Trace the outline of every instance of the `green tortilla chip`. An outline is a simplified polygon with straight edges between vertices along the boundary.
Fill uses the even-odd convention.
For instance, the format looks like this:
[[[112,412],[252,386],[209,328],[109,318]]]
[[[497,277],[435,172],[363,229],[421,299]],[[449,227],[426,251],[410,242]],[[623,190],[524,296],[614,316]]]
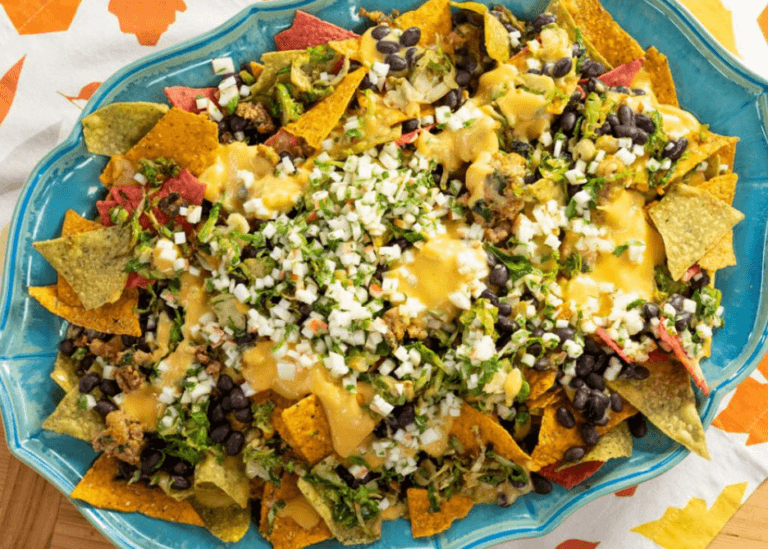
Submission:
[[[643,365],[650,371],[650,375],[646,380],[626,379],[618,379],[606,382],[608,386],[637,408],[642,413],[661,431],[669,437],[704,458],[709,459],[704,430],[696,407],[696,403],[688,372],[680,363],[668,361],[660,361]]]
[[[111,156],[125,153],[149,131],[169,109],[167,105],[147,102],[131,102],[127,103],[114,103],[101,108],[82,119],[83,133],[88,151],[92,153]]]
[[[78,386],[79,379],[76,372],[78,366],[71,358],[59,352],[56,359],[53,370],[50,377],[66,392],[71,391],[74,387]]]
[[[79,408],[80,391],[76,386],[67,393],[50,416],[43,422],[43,428],[57,433],[71,436],[91,443],[92,436],[102,432],[106,427],[103,419],[96,411]]]
[[[675,187],[657,204],[650,208],[648,212],[664,242],[669,270],[674,280],[679,280],[690,266],[694,264],[724,236],[735,225],[744,218],[743,214],[730,206],[725,202],[698,188],[680,184]]]
[[[220,505],[211,504],[207,499],[205,504],[198,497],[194,497],[189,500],[195,510],[204,522],[206,529],[223,542],[238,542],[247,532],[251,523],[251,516],[250,507],[242,508],[238,504]]]
[[[602,435],[598,443],[579,460],[575,462],[565,462],[558,466],[555,470],[560,471],[581,463],[587,462],[598,461],[604,462],[610,459],[629,457],[632,455],[633,445],[633,438],[630,432],[626,420],[608,432]]]
[[[34,246],[56,270],[72,287],[86,309],[93,309],[118,300],[123,292],[128,275],[124,270],[131,258],[131,229],[126,227],[115,226],[86,232],[74,234],[47,241],[35,242]]]
[[[253,94],[267,93],[278,81],[289,81],[291,72],[290,69],[295,60],[306,54],[306,50],[287,50],[285,51],[274,51],[265,53],[261,59],[264,67],[256,82],[250,87]]]
[[[249,480],[245,473],[243,461],[233,456],[221,457],[209,452],[205,452],[202,460],[197,466],[195,472],[195,481],[194,485],[196,497],[201,503],[206,504],[216,501],[228,504],[233,503],[242,508],[247,508],[249,496]]]

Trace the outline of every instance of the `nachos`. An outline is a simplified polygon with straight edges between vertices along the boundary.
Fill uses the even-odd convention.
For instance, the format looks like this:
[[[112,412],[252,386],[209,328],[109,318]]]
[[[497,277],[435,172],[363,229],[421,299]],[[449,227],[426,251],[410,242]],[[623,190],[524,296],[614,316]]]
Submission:
[[[660,432],[705,458],[708,454],[693,384],[705,397],[710,389],[698,363],[709,355],[713,331],[723,325],[721,295],[714,285],[715,270],[734,265],[733,229],[744,217],[733,205],[737,176],[733,171],[736,139],[715,134],[679,106],[665,55],[654,48],[643,49],[595,0],[555,0],[533,21],[521,21],[503,6],[430,0],[409,13],[389,14],[361,9],[366,27],[347,31],[299,11],[293,26],[275,36],[276,50],[252,60],[213,59],[211,67],[219,82],[209,88],[167,87],[168,104],[115,103],[82,120],[89,152],[111,156],[100,179],[105,187],[94,222],[69,212],[61,236],[34,246],[59,273],[58,284],[29,289],[41,305],[70,322],[52,376],[67,394],[43,427],[89,441],[101,455],[71,496],[94,505],[204,526],[221,541],[236,542],[253,526],[276,548],[298,548],[334,538],[348,545],[380,539],[383,521],[410,517],[414,538],[441,533],[479,504],[511,505],[517,498],[545,497],[552,489],[570,489],[594,474],[607,460],[631,457],[634,439],[646,435],[648,419]]]

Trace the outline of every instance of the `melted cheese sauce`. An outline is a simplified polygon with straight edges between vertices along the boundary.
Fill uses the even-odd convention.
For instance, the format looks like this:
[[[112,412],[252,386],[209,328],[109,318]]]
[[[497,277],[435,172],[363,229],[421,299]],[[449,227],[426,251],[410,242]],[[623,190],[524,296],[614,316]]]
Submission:
[[[294,520],[299,526],[305,530],[310,530],[322,519],[312,506],[302,494],[286,501],[284,507],[277,512],[277,517],[288,517]]]
[[[610,252],[600,254],[591,272],[582,274],[563,283],[565,300],[574,302],[578,305],[584,305],[589,298],[599,298],[600,306],[599,313],[603,315],[609,313],[611,306],[610,293],[599,293],[599,283],[612,283],[616,289],[628,293],[634,293],[645,299],[651,299],[654,291],[654,267],[665,260],[663,242],[658,232],[647,222],[644,210],[644,198],[639,192],[628,190],[621,190],[611,202],[598,208],[602,216],[601,226],[607,229],[607,236],[617,247],[633,240],[644,242],[646,247],[641,263],[633,263],[626,252],[619,257]]]
[[[424,156],[441,164],[450,172],[457,171],[465,162],[474,162],[484,153],[491,154],[499,150],[499,143],[495,130],[500,127],[499,122],[485,115],[478,118],[468,127],[457,130],[451,130],[447,128],[439,134],[432,134],[428,132],[422,132],[416,142],[417,150]]]

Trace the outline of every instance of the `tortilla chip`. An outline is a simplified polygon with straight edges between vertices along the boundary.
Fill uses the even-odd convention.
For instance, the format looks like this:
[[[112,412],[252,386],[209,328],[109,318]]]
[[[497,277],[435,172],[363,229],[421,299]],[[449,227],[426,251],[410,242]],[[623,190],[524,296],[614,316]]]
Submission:
[[[312,46],[323,45],[333,40],[355,39],[359,37],[356,33],[329,23],[298,9],[291,27],[275,35],[274,42],[278,51],[293,50],[302,50]]]
[[[704,458],[709,459],[704,430],[696,406],[696,401],[688,374],[682,365],[669,361],[662,361],[643,364],[650,371],[650,375],[646,380],[622,379],[607,381],[607,385],[635,406],[661,431],[666,435]]]
[[[351,73],[347,74],[335,90],[305,113],[297,120],[285,126],[285,130],[298,137],[302,137],[309,145],[317,149],[321,147],[322,142],[331,132],[345,112],[358,87],[367,73],[367,69],[362,67]]]
[[[117,459],[101,455],[70,494],[72,498],[81,500],[99,508],[128,512],[138,512],[144,515],[173,522],[203,526],[203,521],[187,501],[178,502],[166,495],[159,489],[153,488],[141,483],[128,484],[126,480],[116,480],[119,463]]]
[[[202,461],[196,466],[195,473],[194,485],[198,500],[205,504],[205,500],[198,495],[203,491],[214,493],[218,492],[218,499],[224,499],[228,498],[242,508],[246,508],[248,504],[249,486],[242,459],[235,456],[228,456],[224,457],[218,456],[211,452],[204,452]]]
[[[451,32],[452,28],[450,5],[449,0],[428,0],[415,10],[409,11],[404,13],[395,19],[395,23],[399,28],[404,30],[411,27],[418,27],[421,31],[421,37],[418,45],[424,47],[435,44],[439,37],[445,37]]]
[[[106,188],[110,188],[114,185],[121,185],[138,184],[134,178],[136,171],[133,163],[121,155],[116,155],[111,157],[109,161],[100,175],[99,179]]]
[[[533,411],[534,410],[546,408],[548,406],[555,400],[559,398],[563,393],[562,389],[556,386],[554,389],[546,392],[534,399],[529,398],[525,403],[529,410]]]
[[[660,52],[653,45],[645,51],[644,69],[650,80],[652,90],[659,103],[671,105],[679,107],[674,80],[668,62],[667,57]]]
[[[557,464],[551,464],[539,470],[538,473],[550,480],[560,485],[569,490],[593,475],[601,468],[604,463],[603,461],[588,461],[579,463],[575,465],[568,465],[563,468]]]
[[[556,466],[556,471],[561,471],[574,465],[589,462],[606,462],[610,459],[626,457],[631,457],[633,449],[633,439],[626,421],[624,421],[608,432],[602,435],[597,445],[596,445],[585,454],[583,458],[575,462],[565,462]]]
[[[81,216],[69,208],[65,214],[64,222],[62,227],[61,236],[85,232],[101,228],[102,225],[94,221],[89,220]],[[59,299],[68,305],[73,305],[78,306],[82,304],[75,291],[62,275],[58,275],[57,284],[57,293]]]
[[[255,83],[250,87],[253,94],[267,93],[277,81],[281,71],[291,66],[296,59],[307,54],[304,50],[289,50],[287,51],[274,51],[263,54],[261,58],[264,67]]]
[[[617,87],[622,86],[627,87],[631,87],[638,73],[641,69],[643,65],[643,59],[636,59],[630,62],[622,64],[600,76],[599,79],[605,84],[610,87]]]
[[[221,541],[233,543],[239,541],[247,533],[251,523],[251,515],[250,506],[243,508],[236,504],[224,505],[225,506],[203,504],[197,497],[193,497],[180,503],[188,503],[200,518],[203,526]]]
[[[76,373],[78,366],[76,362],[69,357],[60,352],[57,355],[51,377],[55,383],[61,387],[67,393],[79,385],[79,378]]]
[[[409,488],[407,492],[408,508],[413,538],[418,538],[433,535],[447,530],[455,520],[463,518],[468,514],[474,504],[472,499],[459,495],[455,495],[441,504],[439,513],[429,512],[431,506],[427,489]]]
[[[733,173],[717,176],[702,183],[697,188],[705,191],[711,195],[725,202],[732,206],[735,195],[736,186],[738,179],[738,175]]]
[[[647,210],[664,242],[668,266],[673,279],[678,280],[683,276],[689,267],[695,263],[724,236],[735,225],[744,218],[743,214],[717,198],[698,188],[679,184],[658,203]]]
[[[54,314],[65,319],[72,324],[85,328],[116,335],[130,335],[138,337],[142,335],[137,312],[135,310],[138,305],[138,292],[134,289],[125,291],[122,296],[117,302],[104,305],[95,309],[88,310],[81,306],[67,305],[58,298],[56,285],[42,287],[28,287],[29,294],[38,301],[41,305]]]
[[[181,86],[164,87],[164,92],[171,105],[191,113],[201,113],[204,109],[197,108],[197,99],[201,96],[206,98],[210,101],[217,103],[216,95],[219,90],[215,87],[197,88],[193,88]]]
[[[348,57],[352,60],[361,61],[359,46],[359,38],[347,38],[349,39],[338,41],[334,40],[327,43],[328,46],[334,51],[344,57]]]
[[[716,157],[717,165],[724,164],[729,168],[723,172],[719,172],[726,174],[733,172],[736,152],[736,146],[738,142],[738,139],[733,139],[726,143],[722,148],[715,152],[713,156]]]
[[[495,453],[512,461],[522,466],[528,470],[537,470],[536,464],[531,461],[531,457],[522,450],[512,436],[499,423],[489,416],[473,408],[466,403],[462,403],[460,415],[454,418],[451,428],[450,434],[456,436],[461,443],[466,452],[480,451],[480,443],[484,444],[493,443],[493,449]]]
[[[118,226],[72,234],[55,239],[33,243],[35,248],[73,288],[85,309],[94,309],[108,303],[113,303],[120,299],[128,276],[124,270],[132,256],[130,228]]]
[[[580,26],[570,11],[572,8],[566,5],[568,0],[552,0],[544,11],[554,14],[557,18],[558,25],[567,31],[572,42],[576,42],[579,36],[586,47],[589,57],[593,60],[602,64],[607,70],[614,66],[592,42],[589,38],[584,35]],[[522,61],[523,56],[517,54]]]
[[[219,145],[217,124],[203,115],[190,113],[178,108],[171,108],[157,123],[138,143],[125,153],[125,158],[135,163],[142,159],[155,159],[161,157],[175,160],[182,169],[187,167],[194,175],[199,175],[206,168],[213,163]]]
[[[526,404],[531,401],[534,401],[544,394],[553,387],[556,381],[557,373],[555,370],[547,370],[539,371],[532,368],[529,368],[524,370],[524,376],[530,387],[530,392]]]
[[[589,42],[602,55],[612,68],[643,57],[645,52],[635,39],[626,32],[620,26],[602,6],[598,0],[559,0],[550,4],[547,10],[558,15],[564,11],[570,16],[568,21],[564,21],[559,16],[559,23],[567,28],[572,24],[580,30],[585,40]],[[553,4],[559,4],[559,9],[555,10]]]
[[[313,465],[333,453],[333,448],[330,427],[320,400],[315,395],[311,394],[282,412],[282,423],[280,432],[298,454]]]
[[[61,400],[54,411],[43,423],[43,428],[50,431],[71,436],[90,443],[93,435],[101,433],[106,426],[104,420],[96,411],[81,409],[78,405],[80,393],[76,384]]]
[[[99,109],[82,119],[84,137],[87,150],[91,153],[111,156],[125,153],[149,132],[168,111],[168,106],[160,103],[137,102],[113,103]]]
[[[302,513],[311,516],[310,511],[316,513],[298,488],[298,475],[286,473],[281,477],[281,484],[279,488],[269,483],[265,485],[261,503],[260,533],[272,544],[273,549],[299,549],[332,538],[332,533],[324,521],[317,515],[317,522],[307,530],[292,517],[290,505],[300,508]],[[279,511],[272,524],[270,534],[268,520],[269,510],[279,501],[286,503],[286,507]]]
[[[576,446],[586,447],[586,444],[581,434],[581,415],[573,409],[568,399],[564,396],[549,405],[544,411],[538,442],[531,456],[538,467],[542,467],[562,461],[567,450]],[[617,425],[637,412],[637,409],[628,402],[624,402],[622,412],[611,412],[609,420],[606,425],[594,427],[601,436],[610,431]],[[556,410],[562,406],[567,407],[573,414],[576,419],[576,425],[572,428],[568,429],[562,426],[556,418]]]
[[[732,147],[739,141],[739,137],[731,137],[715,134],[708,131],[701,131],[699,132],[691,132],[686,136],[689,142],[686,151],[677,164],[673,173],[669,181],[673,182],[686,174],[695,168],[702,162],[718,151]]]
[[[504,64],[510,58],[509,39],[509,35],[501,22],[491,14],[486,5],[471,1],[462,3],[454,2],[450,2],[450,6],[471,11],[483,15],[484,21],[484,38],[487,52],[490,58]]]
[[[733,231],[729,230],[706,254],[699,259],[699,265],[702,269],[706,269],[711,274],[720,269],[731,266],[737,265],[737,262],[733,245]]]

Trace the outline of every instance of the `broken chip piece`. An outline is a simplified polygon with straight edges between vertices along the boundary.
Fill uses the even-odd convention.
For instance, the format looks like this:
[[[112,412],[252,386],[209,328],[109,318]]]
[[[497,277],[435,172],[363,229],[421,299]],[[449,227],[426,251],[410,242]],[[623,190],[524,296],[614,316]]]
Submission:
[[[140,139],[146,135],[169,110],[167,105],[158,103],[139,102],[115,103],[103,107],[83,118],[83,134],[88,152],[109,156],[123,154],[132,148]]]

